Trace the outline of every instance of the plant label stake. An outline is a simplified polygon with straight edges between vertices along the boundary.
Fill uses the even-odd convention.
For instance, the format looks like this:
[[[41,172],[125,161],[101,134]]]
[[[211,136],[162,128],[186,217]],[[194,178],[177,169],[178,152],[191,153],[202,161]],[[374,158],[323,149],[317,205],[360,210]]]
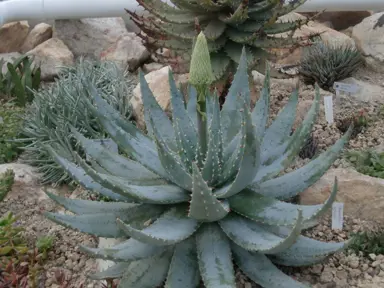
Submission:
[[[326,119],[328,123],[328,124],[332,124],[334,122],[333,107],[333,101],[332,96],[326,96],[324,97],[325,115]]]
[[[356,84],[352,84],[340,82],[334,82],[333,86],[333,90],[334,88],[336,92],[336,102],[338,103],[340,100],[340,92],[343,92],[348,94],[348,96],[352,96],[350,95],[355,94],[360,90],[360,86]]]
[[[332,206],[332,229],[335,230],[342,230],[343,228],[343,208],[344,204],[339,202],[334,202]]]
[[[98,142],[99,143],[103,146],[111,151],[111,152],[118,153],[118,147],[116,143],[111,139],[109,138],[105,138],[107,139],[93,139],[94,142]],[[87,162],[89,160],[89,156],[87,155],[86,154],[86,158]]]

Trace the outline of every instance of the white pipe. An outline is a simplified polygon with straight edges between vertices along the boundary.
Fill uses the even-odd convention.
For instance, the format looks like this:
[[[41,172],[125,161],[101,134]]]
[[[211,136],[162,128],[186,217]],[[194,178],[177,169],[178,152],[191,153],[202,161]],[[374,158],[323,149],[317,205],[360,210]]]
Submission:
[[[131,11],[135,11],[142,15],[144,9],[139,6],[135,0],[9,0],[0,3],[0,26],[7,22],[36,19],[75,19],[86,18],[109,17],[116,17],[126,15],[125,8]],[[378,10],[384,9],[384,0],[309,0],[298,8],[296,12],[316,12],[324,10],[329,11],[355,11]],[[170,0],[162,0],[165,2],[170,3]]]

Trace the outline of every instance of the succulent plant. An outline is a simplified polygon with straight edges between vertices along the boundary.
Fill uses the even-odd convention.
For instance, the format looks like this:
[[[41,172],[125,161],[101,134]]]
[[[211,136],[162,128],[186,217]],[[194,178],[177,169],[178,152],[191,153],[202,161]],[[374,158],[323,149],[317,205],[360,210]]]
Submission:
[[[350,135],[350,130],[328,150],[301,168],[282,176],[278,176],[294,159],[310,132],[318,111],[320,94],[317,87],[315,100],[305,119],[290,137],[290,131],[295,119],[298,91],[293,92],[289,102],[270,126],[266,127],[269,112],[269,74],[267,69],[263,90],[254,110],[250,112],[250,94],[247,77],[246,49],[243,49],[240,64],[222,109],[219,109],[218,97],[207,92],[210,81],[209,63],[203,63],[202,75],[194,77],[190,86],[187,105],[177,88],[171,70],[168,75],[171,89],[172,122],[156,101],[142,73],[140,73],[140,83],[148,134],[144,134],[105,102],[95,87],[84,81],[94,102],[87,101],[89,107],[112,138],[132,159],[121,156],[86,138],[73,127],[69,127],[82,148],[93,159],[88,163],[73,151],[76,164],[63,157],[60,150],[67,139],[62,139],[61,143],[46,145],[51,154],[70,174],[87,188],[114,198],[116,202],[102,202],[72,199],[50,194],[51,198],[76,215],[45,213],[48,218],[64,226],[101,237],[128,238],[111,248],[93,248],[81,246],[81,250],[95,257],[115,261],[116,265],[91,276],[95,279],[121,278],[119,287],[157,287],[165,281],[165,287],[197,287],[201,278],[207,288],[236,287],[233,260],[247,276],[264,287],[306,287],[279,270],[275,265],[302,266],[318,263],[331,254],[344,248],[348,243],[324,243],[300,235],[302,230],[312,225],[333,203],[337,190],[337,181],[329,198],[324,204],[309,206],[297,205],[285,202],[317,181],[333,162]],[[191,69],[199,69],[195,64],[207,56],[205,37],[200,33],[196,43],[192,58]]]
[[[83,102],[87,95],[81,82],[82,77],[87,77],[101,92],[104,99],[115,108],[119,110],[119,113],[127,119],[131,118],[131,107],[129,103],[129,85],[134,86],[136,79],[131,79],[120,69],[112,62],[108,61],[98,62],[86,60],[83,58],[79,58],[75,66],[63,67],[58,78],[49,88],[38,91],[35,94],[34,100],[23,117],[25,121],[22,130],[23,136],[19,137],[19,142],[23,142],[25,152],[21,157],[23,162],[35,166],[40,174],[42,184],[55,184],[70,183],[71,179],[62,167],[55,162],[47,151],[44,149],[43,144],[54,140],[56,130],[64,132],[65,123],[69,122],[83,133],[87,137],[94,139],[104,138],[105,134],[102,128],[87,109]],[[71,156],[69,152],[67,156]]]
[[[344,79],[352,75],[364,62],[362,55],[355,47],[347,44],[342,45],[338,44],[333,44],[321,41],[319,41],[310,46],[305,47],[299,68],[299,72],[306,83],[311,84],[317,83],[323,89],[328,90],[332,89],[334,82]]]
[[[239,63],[242,47],[246,46],[249,67],[264,74],[266,59],[271,60],[276,59],[270,49],[277,48],[290,48],[297,47],[303,41],[305,41],[311,37],[293,37],[294,31],[307,23],[308,19],[299,19],[295,21],[281,22],[278,18],[287,14],[302,5],[306,0],[287,1],[283,0],[238,0],[234,1],[224,0],[171,0],[172,6],[160,0],[136,0],[147,11],[150,16],[141,16],[132,11],[127,11],[133,21],[142,31],[138,35],[144,39],[145,44],[158,61],[169,64],[180,72],[184,68],[188,69],[191,52],[193,48],[193,40],[201,30],[208,40],[213,72],[215,80],[220,80]],[[168,56],[157,52],[159,48],[166,48],[171,50],[172,55]],[[270,72],[278,78],[284,75],[270,68]],[[287,36],[281,36],[288,31]]]

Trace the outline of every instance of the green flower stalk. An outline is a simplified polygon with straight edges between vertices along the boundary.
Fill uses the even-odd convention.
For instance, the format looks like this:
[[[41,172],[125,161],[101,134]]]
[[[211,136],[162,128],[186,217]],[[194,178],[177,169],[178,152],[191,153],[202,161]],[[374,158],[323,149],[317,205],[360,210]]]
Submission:
[[[197,94],[197,106],[198,124],[199,140],[202,154],[206,153],[207,142],[206,115],[206,95],[209,95],[208,90],[210,86],[214,80],[207,41],[205,37],[203,32],[200,32],[197,38],[193,52],[190,67],[190,78],[189,82],[196,88]]]

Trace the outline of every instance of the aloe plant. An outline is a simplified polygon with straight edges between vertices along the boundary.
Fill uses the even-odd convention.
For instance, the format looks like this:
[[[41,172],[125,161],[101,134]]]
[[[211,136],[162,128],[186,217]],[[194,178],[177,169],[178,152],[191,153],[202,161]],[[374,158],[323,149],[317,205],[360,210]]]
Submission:
[[[51,154],[70,174],[87,188],[113,198],[116,202],[103,202],[71,199],[51,194],[47,195],[76,215],[45,213],[48,218],[64,226],[101,237],[127,238],[122,243],[110,248],[93,248],[81,246],[81,250],[95,257],[118,262],[113,266],[90,277],[97,279],[121,278],[119,287],[157,287],[165,281],[165,288],[197,287],[202,278],[206,288],[236,287],[233,262],[252,280],[264,287],[307,287],[279,270],[275,265],[304,266],[320,262],[333,253],[344,249],[349,242],[325,243],[302,236],[300,231],[311,226],[333,204],[337,190],[336,180],[330,198],[322,205],[306,206],[283,202],[304,190],[320,178],[334,161],[348,139],[350,130],[328,150],[301,168],[279,177],[280,172],[292,162],[310,133],[318,111],[320,95],[318,86],[313,104],[302,124],[290,135],[298,100],[298,90],[294,91],[288,103],[270,126],[266,126],[269,108],[270,78],[267,70],[263,90],[254,110],[250,112],[250,91],[248,86],[246,52],[243,48],[240,64],[222,109],[220,108],[217,96],[208,94],[212,74],[206,38],[201,33],[197,39],[192,57],[188,103],[184,103],[184,97],[176,87],[172,72],[168,72],[171,90],[172,122],[156,101],[142,73],[140,73],[140,85],[148,134],[144,134],[106,103],[89,81],[84,81],[95,104],[88,100],[88,106],[112,138],[132,159],[125,158],[86,138],[71,126],[73,136],[91,160],[86,162],[72,149],[76,164],[62,156],[60,147],[66,145],[66,139],[46,146]]]
[[[172,65],[175,70],[182,71],[188,69],[191,52],[193,48],[193,40],[200,31],[204,32],[208,42],[213,72],[215,80],[220,80],[226,77],[229,71],[235,70],[240,58],[242,47],[246,46],[249,67],[262,73],[265,72],[265,60],[272,60],[277,59],[270,50],[276,48],[293,48],[299,46],[303,41],[307,41],[311,37],[294,37],[294,32],[308,22],[310,19],[299,19],[295,21],[282,22],[278,18],[293,11],[306,2],[306,0],[289,1],[285,0],[238,0],[234,1],[224,0],[171,0],[172,6],[161,0],[137,0],[138,4],[146,10],[147,14],[143,16],[137,14],[133,11],[127,11],[133,21],[143,32],[138,34],[143,40],[148,49],[153,53],[155,58],[160,62]],[[159,48],[171,49],[172,55],[168,56],[158,52]],[[273,77],[287,77],[273,70]],[[288,33],[286,37],[282,37],[281,33]]]

